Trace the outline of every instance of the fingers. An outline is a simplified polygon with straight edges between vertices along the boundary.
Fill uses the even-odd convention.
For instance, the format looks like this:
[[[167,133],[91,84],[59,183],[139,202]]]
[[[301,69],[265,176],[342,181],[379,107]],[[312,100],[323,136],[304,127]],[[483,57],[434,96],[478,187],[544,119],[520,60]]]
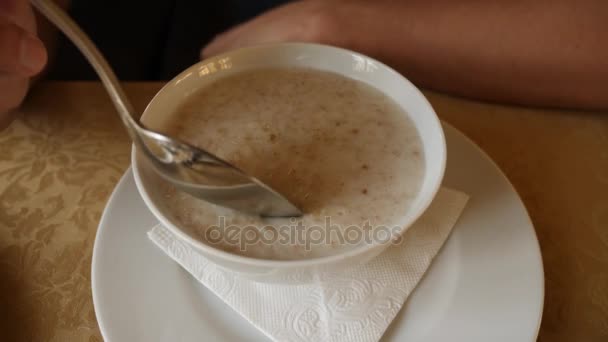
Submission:
[[[36,27],[35,18],[30,4],[28,0],[0,0],[0,20],[7,20],[26,30],[28,32],[35,34],[36,32]]]
[[[0,14],[1,14],[5,16],[11,17],[19,12],[21,7],[23,7],[22,4],[26,1],[20,0],[0,0]]]
[[[201,58],[209,57],[233,49],[258,44],[283,40],[279,37],[292,29],[290,17],[289,13],[292,6],[284,5],[268,12],[264,13],[217,36],[206,46],[201,51]],[[281,12],[288,12],[285,16]]]
[[[259,17],[248,22],[243,23],[232,28],[225,32],[218,35],[206,46],[201,50],[200,57],[204,58],[219,54],[240,45],[246,45],[246,41],[249,36],[257,36],[259,29],[258,27]]]
[[[47,61],[47,52],[42,42],[35,36],[10,21],[0,18],[0,72],[9,75],[17,75],[26,77],[35,75],[43,69]]]
[[[343,29],[338,22],[339,15],[335,8],[326,1],[295,1],[269,11],[218,36],[200,51],[202,58],[222,53],[229,50],[258,44],[284,42],[290,41],[297,42],[339,43],[339,37],[343,36]]]
[[[27,92],[29,82],[28,78],[4,74],[0,74],[0,93],[2,94],[0,97],[0,131],[6,125],[2,123],[8,120],[8,113],[19,106],[23,100]]]
[[[208,45],[204,47],[201,51],[200,57],[204,58],[218,54],[228,49],[229,46],[234,45],[234,40],[239,37],[233,30],[229,31],[215,37]]]
[[[28,90],[30,77],[41,72],[47,61],[47,53],[43,43],[36,37],[36,23],[32,9],[28,0],[0,0],[0,130],[6,127],[13,117],[12,111],[20,106]]]
[[[291,33],[292,27],[282,27],[285,25],[276,25],[276,23],[268,23],[256,20],[251,22],[245,23],[215,37],[201,52],[201,57],[207,57],[219,54],[233,49],[265,43],[269,43],[287,41],[293,36]],[[291,39],[299,40],[297,36]]]
[[[12,117],[11,111],[21,104],[27,92],[29,84],[29,78],[42,70],[47,61],[47,55],[45,47],[36,36],[35,22],[32,10],[27,0],[0,0],[0,131],[9,123]]]

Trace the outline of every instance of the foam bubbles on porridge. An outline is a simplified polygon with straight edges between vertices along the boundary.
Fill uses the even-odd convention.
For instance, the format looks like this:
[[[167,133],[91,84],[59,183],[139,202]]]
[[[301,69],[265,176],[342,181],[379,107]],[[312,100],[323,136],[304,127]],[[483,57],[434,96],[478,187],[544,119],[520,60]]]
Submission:
[[[190,95],[179,108],[163,130],[172,135],[210,151],[259,179],[284,195],[305,212],[305,216],[295,219],[266,219],[232,211],[197,199],[162,183],[169,211],[175,220],[197,237],[209,243],[210,229],[217,229],[221,215],[225,227],[234,226],[247,230],[248,240],[257,242],[243,250],[242,245],[214,240],[213,246],[234,253],[256,258],[286,260],[320,257],[335,254],[365,242],[357,241],[346,242],[339,233],[354,225],[361,231],[380,225],[392,226],[408,208],[420,189],[424,173],[424,160],[420,137],[412,122],[401,108],[389,98],[371,86],[333,73],[300,68],[276,69],[246,71],[221,79]],[[283,225],[299,225],[303,235],[327,226],[329,217],[335,232],[321,242],[306,246],[293,239],[287,244],[266,237],[279,234],[277,227]]]

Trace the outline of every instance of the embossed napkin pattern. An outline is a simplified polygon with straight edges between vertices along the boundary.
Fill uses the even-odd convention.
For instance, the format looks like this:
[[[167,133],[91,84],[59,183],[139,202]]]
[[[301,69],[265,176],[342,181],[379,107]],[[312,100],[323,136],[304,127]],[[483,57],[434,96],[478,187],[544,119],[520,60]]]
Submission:
[[[465,206],[469,196],[458,191],[442,188],[427,211],[422,216],[406,233],[401,244],[392,246],[367,264],[354,267],[341,273],[327,276],[320,282],[302,285],[283,285],[260,283],[244,279],[214,264],[198,253],[186,242],[180,239],[160,224],[147,233],[149,238],[169,256],[244,318],[274,341],[340,341],[361,342],[378,341],[423,276],[448,236]]]

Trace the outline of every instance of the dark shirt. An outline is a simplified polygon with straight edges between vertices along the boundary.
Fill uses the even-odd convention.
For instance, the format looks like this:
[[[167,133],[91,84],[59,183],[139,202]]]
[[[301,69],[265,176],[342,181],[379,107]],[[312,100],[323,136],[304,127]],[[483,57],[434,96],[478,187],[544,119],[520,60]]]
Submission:
[[[215,35],[285,2],[288,0],[219,0],[215,1],[195,0],[135,0],[115,1],[93,0],[72,0],[69,13],[97,45],[121,80],[168,80],[198,61],[200,51]],[[62,34],[57,47],[56,55],[47,77],[56,80],[88,80],[97,79],[96,74],[79,52]]]

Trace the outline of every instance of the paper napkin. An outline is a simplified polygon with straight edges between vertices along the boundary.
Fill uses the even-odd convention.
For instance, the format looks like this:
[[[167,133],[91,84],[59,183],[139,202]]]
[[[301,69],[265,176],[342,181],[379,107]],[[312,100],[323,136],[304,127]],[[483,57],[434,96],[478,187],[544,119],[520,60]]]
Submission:
[[[448,236],[465,206],[469,196],[458,191],[442,188],[429,208],[405,234],[401,244],[392,246],[368,263],[331,276],[325,282],[301,285],[284,285],[260,283],[245,279],[214,264],[198,253],[188,244],[159,224],[147,234],[152,241],[200,282],[212,291],[228,305],[274,341],[330,341],[367,342],[379,340],[406,300],[426,271]]]

